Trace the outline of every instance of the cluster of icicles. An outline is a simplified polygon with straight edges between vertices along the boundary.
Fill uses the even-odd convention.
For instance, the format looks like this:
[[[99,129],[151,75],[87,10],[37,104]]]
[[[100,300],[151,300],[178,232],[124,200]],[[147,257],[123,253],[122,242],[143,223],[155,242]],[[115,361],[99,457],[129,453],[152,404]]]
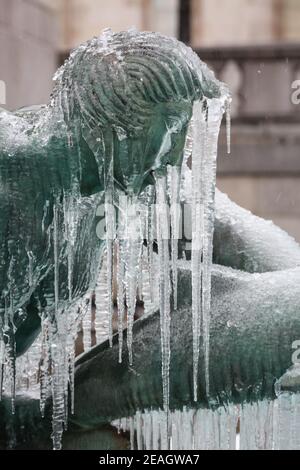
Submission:
[[[131,449],[146,450],[300,450],[299,420],[300,416],[300,394],[283,393],[277,400],[273,401],[264,400],[260,402],[238,406],[231,405],[214,410],[205,409],[176,411],[169,413],[168,428],[166,431],[166,423],[163,412],[154,410],[143,413],[137,412],[135,416],[130,418],[123,418],[113,423],[117,428],[119,432],[129,432]]]
[[[182,178],[182,168],[170,167],[166,176],[157,175],[155,187],[150,187],[138,198],[119,194],[114,188],[112,170],[107,175],[105,198],[106,248],[100,271],[94,277],[91,284],[91,292],[84,298],[75,302],[70,295],[68,307],[61,310],[59,300],[59,255],[57,247],[60,235],[57,222],[58,212],[54,207],[53,234],[54,242],[54,293],[55,303],[54,318],[42,314],[42,333],[28,352],[17,361],[17,384],[19,388],[29,388],[38,382],[40,390],[40,408],[43,416],[50,389],[53,403],[53,431],[52,436],[54,449],[60,449],[63,430],[67,427],[68,400],[71,395],[71,411],[74,412],[74,383],[75,341],[80,329],[83,333],[84,350],[90,349],[92,343],[91,328],[93,323],[97,343],[108,337],[112,346],[114,305],[113,300],[113,287],[116,279],[117,288],[119,348],[119,362],[124,354],[123,341],[123,328],[127,326],[127,345],[130,364],[135,360],[132,348],[132,333],[137,297],[143,298],[145,313],[159,309],[161,317],[161,344],[163,399],[163,411],[166,423],[164,440],[168,440],[168,434],[173,418],[169,421],[169,385],[171,298],[173,309],[177,309],[177,266]],[[187,166],[187,160],[192,156],[192,311],[193,347],[194,399],[197,402],[198,363],[201,334],[205,352],[205,364],[206,390],[209,395],[209,330],[211,273],[217,145],[219,131],[223,114],[226,109],[229,118],[229,103],[223,98],[196,102],[184,153],[183,165]],[[15,392],[15,352],[9,340],[4,348],[4,341],[0,345],[0,362],[2,369],[0,389],[11,389],[13,411]],[[70,245],[68,266],[69,270],[68,283],[71,283],[72,263],[76,226],[76,211],[66,211],[69,222],[69,232],[66,237]],[[230,122],[227,118],[227,134],[229,147]],[[96,306],[96,315],[92,310],[94,297]],[[153,251],[157,244],[157,256]],[[155,278],[158,269],[159,279]],[[68,291],[73,292],[71,284]]]

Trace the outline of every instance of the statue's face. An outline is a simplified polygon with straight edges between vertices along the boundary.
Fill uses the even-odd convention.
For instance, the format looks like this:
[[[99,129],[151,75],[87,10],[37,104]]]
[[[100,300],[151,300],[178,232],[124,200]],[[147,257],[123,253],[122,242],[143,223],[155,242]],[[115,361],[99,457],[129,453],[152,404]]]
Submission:
[[[167,164],[180,166],[182,160],[188,126],[192,113],[192,103],[185,101],[177,103],[165,103],[156,105],[154,112],[144,128],[135,136],[126,138],[118,143],[118,164],[114,166],[117,173],[117,177],[126,191],[131,191],[136,195],[146,186],[153,183],[153,171],[157,174],[165,174]]]
[[[155,114],[151,120],[148,132],[148,147],[146,153],[149,165],[155,170],[162,172],[167,164],[176,165],[180,164],[185,143],[187,130],[192,113],[192,104],[185,102],[180,103],[170,103],[159,106]]]

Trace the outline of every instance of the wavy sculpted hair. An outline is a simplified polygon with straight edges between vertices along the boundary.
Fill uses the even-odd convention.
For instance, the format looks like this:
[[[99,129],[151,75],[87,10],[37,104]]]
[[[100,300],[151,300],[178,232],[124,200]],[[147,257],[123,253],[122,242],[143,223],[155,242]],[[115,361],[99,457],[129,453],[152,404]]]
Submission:
[[[220,84],[208,68],[191,49],[175,39],[155,33],[132,30],[116,33],[106,29],[100,37],[95,37],[74,50],[55,76],[57,83],[53,93],[53,99],[55,103],[59,100],[63,110],[66,122],[70,122],[74,115],[80,116],[90,128],[101,127],[111,127],[126,134],[135,133],[145,125],[156,104],[172,101],[186,100],[191,103],[196,99],[216,97],[220,96]]]

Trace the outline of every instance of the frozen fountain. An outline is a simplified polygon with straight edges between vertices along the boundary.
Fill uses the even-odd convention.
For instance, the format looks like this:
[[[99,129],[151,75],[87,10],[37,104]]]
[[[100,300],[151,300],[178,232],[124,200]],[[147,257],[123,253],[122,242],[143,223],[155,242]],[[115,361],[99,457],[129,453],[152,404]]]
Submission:
[[[0,422],[4,424],[0,440],[4,448],[47,448],[51,434],[54,449],[67,448],[87,448],[92,439],[95,448],[127,447],[128,440],[107,423],[129,432],[131,447],[142,449],[236,449],[238,428],[241,448],[298,448],[300,444],[297,434],[297,368],[292,368],[292,344],[300,338],[300,246],[279,228],[243,210],[215,190],[218,135],[224,111],[227,117],[228,145],[230,151],[230,93],[189,48],[177,41],[154,33],[140,33],[134,30],[114,34],[109,30],[76,49],[55,76],[56,84],[49,105],[0,113],[1,236],[0,255],[1,304],[0,309]],[[191,209],[191,244],[180,234],[185,206]],[[75,360],[78,333],[83,337],[84,353]],[[137,298],[142,304],[143,316],[136,321]]]

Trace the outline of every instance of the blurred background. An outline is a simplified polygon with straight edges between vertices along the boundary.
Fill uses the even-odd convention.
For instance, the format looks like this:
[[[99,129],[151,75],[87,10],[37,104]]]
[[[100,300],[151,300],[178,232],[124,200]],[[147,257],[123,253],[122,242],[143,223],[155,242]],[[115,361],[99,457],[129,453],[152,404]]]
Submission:
[[[141,30],[151,30],[174,36],[191,45],[204,61],[208,62],[218,77],[230,85],[233,95],[232,155],[227,156],[223,129],[221,137],[218,165],[218,187],[225,192],[235,201],[256,214],[272,220],[300,241],[300,104],[292,103],[293,83],[300,78],[300,0],[28,0],[0,0],[0,106],[9,110],[28,105],[47,102],[53,85],[52,76],[58,65],[62,64],[72,48],[108,27],[116,31],[133,26]]]

